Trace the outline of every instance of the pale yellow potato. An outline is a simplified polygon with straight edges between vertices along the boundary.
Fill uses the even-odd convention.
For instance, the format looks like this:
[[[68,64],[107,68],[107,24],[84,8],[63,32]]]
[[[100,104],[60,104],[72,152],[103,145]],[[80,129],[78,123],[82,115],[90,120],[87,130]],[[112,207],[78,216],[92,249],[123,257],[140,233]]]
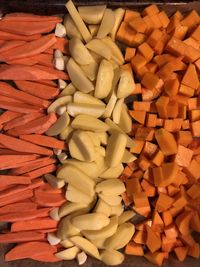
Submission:
[[[138,158],[135,156],[127,150],[125,149],[122,159],[122,163],[130,163],[136,160]]]
[[[89,30],[92,36],[92,37],[96,36],[97,33],[99,28],[99,25],[91,24],[92,25],[88,25]]]
[[[59,138],[62,140],[66,140],[68,142],[71,137],[74,130],[71,126],[67,126],[59,135]]]
[[[134,211],[130,210],[128,211],[124,211],[119,217],[119,221],[118,219],[119,225],[124,223],[128,221],[133,218],[136,214]]]
[[[75,117],[78,115],[91,115],[96,118],[97,118],[101,117],[105,110],[105,106],[101,105],[81,103],[69,103],[67,106],[67,112],[68,112],[70,116]]]
[[[69,248],[74,246],[74,245],[67,237],[66,239],[61,241],[60,244],[65,248]]]
[[[76,8],[71,0],[70,0],[66,3],[66,7],[69,13],[77,28],[81,34],[85,42],[87,42],[92,39],[92,37],[90,33],[82,19]]]
[[[46,135],[50,136],[54,136],[58,135],[68,126],[70,122],[70,118],[67,112],[64,112],[50,128],[45,132],[46,134]]]
[[[122,98],[118,100],[117,101],[113,110],[112,116],[113,120],[114,123],[119,124],[120,119],[122,110],[122,107],[124,102],[124,98]]]
[[[123,182],[120,180],[116,178],[111,178],[113,179],[107,179],[101,182],[96,185],[95,190],[98,194],[101,193],[106,196],[117,196],[122,194],[126,189]]]
[[[115,22],[113,27],[110,33],[110,35],[113,41],[115,40],[115,38],[117,31],[118,30],[121,23],[123,19],[125,12],[125,10],[121,8],[118,8],[113,11],[115,16]]]
[[[117,92],[113,91],[106,106],[105,110],[103,114],[103,118],[110,118],[112,114],[114,108],[117,101],[117,98],[116,93]]]
[[[111,196],[105,195],[101,193],[98,194],[98,195],[100,199],[101,199],[107,203],[107,204],[111,206],[115,206],[120,204],[122,200],[122,197],[120,196]]]
[[[108,45],[103,42],[102,40],[96,39],[92,39],[91,41],[86,44],[86,47],[90,50],[94,52],[98,55],[99,55],[104,58],[108,60],[110,60],[112,56],[112,52]]]
[[[61,79],[58,79],[58,85],[60,90],[62,90],[67,86],[67,82]],[[54,56],[55,58],[55,55]]]
[[[85,22],[85,23],[92,24],[99,24],[101,21],[103,17],[104,12],[106,8],[106,5],[99,5],[95,6],[82,6],[78,7],[78,10],[81,17]]]
[[[133,75],[130,71],[122,69],[120,71],[121,73],[119,82],[117,90],[117,97],[120,98],[124,98],[129,96],[135,89],[135,82],[133,76]]]
[[[107,143],[108,138],[108,134],[105,132],[99,132],[97,133],[98,132],[95,133],[98,138],[99,139],[101,144],[104,145],[108,144]]]
[[[60,218],[61,218],[68,215],[78,211],[87,209],[88,207],[88,205],[83,203],[73,203],[67,202],[63,204],[59,209],[59,210],[58,214]]]
[[[71,221],[72,224],[76,227],[82,231],[83,230],[99,230],[103,228],[109,224],[110,222],[110,220],[105,214],[101,213],[87,213],[89,214],[85,214],[73,217]]]
[[[97,63],[96,62],[95,60],[94,62],[88,65],[84,65],[80,66],[83,71],[90,81],[92,81],[96,80],[97,73],[98,71],[98,67],[99,67]]]
[[[74,22],[69,14],[65,15],[63,23],[66,29],[66,33],[69,39],[70,38],[76,37],[79,38],[81,40],[83,40],[83,38],[81,34],[77,28]]]
[[[62,106],[66,106],[68,103],[72,102],[72,96],[68,95],[67,96],[63,96],[57,99],[53,102],[50,105],[47,110],[48,113],[55,112],[56,112],[57,108]]]
[[[58,97],[69,96],[73,95],[76,91],[76,89],[72,83],[71,83],[67,85],[62,91],[59,95]]]
[[[75,118],[72,122],[71,127],[75,129],[87,130],[97,132],[105,132],[109,129],[109,125],[98,119],[93,117],[94,116],[88,115],[79,115],[75,117]]]
[[[71,260],[75,259],[77,255],[80,251],[80,249],[78,247],[74,246],[72,247],[59,252],[55,253],[55,256],[60,259],[67,260]]]
[[[56,221],[59,221],[60,220],[59,213],[59,208],[55,207],[57,208],[55,208],[49,212],[49,217]]]
[[[123,212],[124,209],[123,208],[122,204],[118,204],[120,205],[112,206],[111,207],[111,216],[120,216]]]
[[[116,166],[111,168],[107,168],[104,172],[99,175],[99,177],[106,179],[118,178],[122,173],[124,169],[123,165],[121,162],[120,164]]]
[[[115,21],[115,17],[114,12],[110,9],[107,8],[104,13],[99,29],[97,34],[97,38],[101,39],[107,36],[111,31],[114,25]]]
[[[114,41],[108,36],[104,38],[103,37],[102,41],[109,46],[112,52],[112,56],[111,59],[112,59],[119,65],[123,65],[125,61],[124,58],[124,57],[120,49]]]
[[[105,103],[102,101],[96,98],[91,95],[81,92],[77,92],[74,94],[73,101],[74,99],[74,103],[90,104],[95,105],[101,105],[105,107]]]
[[[101,155],[101,156],[105,157],[106,153],[105,148],[101,146],[97,147],[95,147],[96,154],[97,153]]]
[[[118,217],[116,216],[114,216],[110,218],[110,221],[108,225],[99,230],[83,230],[82,233],[85,237],[92,241],[96,239],[105,239],[111,236],[116,232],[118,225]]]
[[[101,60],[105,57],[103,57],[100,55],[91,50],[90,52],[94,59],[97,64],[100,64]],[[111,51],[110,50],[110,52],[111,52]]]
[[[111,250],[115,249],[117,250],[122,248],[128,244],[128,243],[131,239],[135,231],[135,227],[133,224],[129,223],[124,223],[120,225],[119,226],[117,230],[114,235],[108,238],[105,242],[105,247],[107,250]]]
[[[78,236],[74,236],[70,238],[70,241],[73,242],[73,243],[87,254],[98,259],[100,259],[99,251],[98,250],[96,246],[86,239],[82,237]]]
[[[63,188],[65,186],[65,182],[62,180],[58,180],[57,177],[49,173],[50,174],[45,174],[44,176],[46,181],[54,188]]]
[[[107,265],[113,266],[122,264],[122,262],[123,262],[125,258],[124,254],[116,250],[103,250],[103,251],[100,256],[101,256],[101,260]]]
[[[103,200],[99,198],[94,209],[94,212],[101,213],[102,213],[109,217],[111,213],[111,206],[108,204]]]
[[[60,168],[57,172],[57,176],[59,179],[63,179],[68,183],[72,185],[84,193],[88,194],[90,196],[94,196],[94,190],[95,182],[87,175],[82,172],[77,168],[69,164],[66,164]]]
[[[104,249],[104,245],[105,239],[93,239],[91,242],[99,249]]]
[[[92,202],[93,201],[93,197],[89,196],[86,194],[82,192],[73,186],[69,184],[68,183],[67,189],[65,195],[66,199],[71,202],[76,203],[81,203],[79,202],[86,204],[88,204]]]
[[[67,239],[69,242],[69,237],[74,235],[78,235],[80,234],[80,230],[74,226],[71,222],[73,215],[69,215],[61,219],[61,220],[58,226],[57,233],[56,233],[58,237],[59,238],[63,241]],[[72,244],[70,247],[71,247],[74,245]]]
[[[85,132],[89,135],[92,142],[95,147],[99,147],[101,145],[100,140],[98,137],[97,133],[91,131],[87,131]]]
[[[120,119],[118,124],[121,129],[126,133],[130,133],[132,129],[132,119],[128,112],[127,106],[124,104],[123,103],[122,107]]]
[[[102,60],[99,67],[97,76],[95,89],[94,94],[94,96],[100,99],[106,98],[109,94],[111,92],[113,79],[114,75],[114,72],[112,64],[108,61],[104,59],[105,60]]]

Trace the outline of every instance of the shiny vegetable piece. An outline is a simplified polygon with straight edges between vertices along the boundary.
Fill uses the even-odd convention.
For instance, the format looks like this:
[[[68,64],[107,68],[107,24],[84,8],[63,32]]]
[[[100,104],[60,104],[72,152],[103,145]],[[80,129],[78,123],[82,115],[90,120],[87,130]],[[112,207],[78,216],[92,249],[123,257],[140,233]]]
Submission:
[[[108,45],[106,44],[101,40],[97,39],[94,39],[92,40],[86,44],[86,47],[90,50],[94,52],[98,55],[99,55],[104,58],[108,60],[110,60],[112,56],[112,52]]]
[[[87,208],[88,206],[87,204],[79,203],[72,203],[66,202],[66,203],[62,205],[59,209],[59,214],[58,214],[60,218],[61,218],[77,211]]]
[[[99,29],[97,34],[97,38],[101,39],[105,37],[110,33],[114,25],[115,20],[115,16],[113,11],[110,9],[106,9],[103,16]]]
[[[99,24],[101,22],[104,12],[106,8],[106,6],[104,5],[99,5],[97,6],[84,6],[78,7],[78,10],[81,17],[86,23],[91,24]]]
[[[126,190],[124,184],[121,180],[117,179],[108,179],[106,180],[101,182],[97,184],[95,189],[97,193],[101,193],[107,196],[115,196],[119,195],[125,191]]]
[[[169,132],[163,128],[162,128],[155,131],[155,137],[158,143],[163,154],[167,156],[172,155],[177,153],[177,144],[174,137],[172,133]]]
[[[101,117],[105,110],[104,106],[102,105],[85,104],[81,103],[69,103],[67,106],[67,112],[73,117],[77,116],[78,115],[90,115],[90,113],[93,117],[97,118]]]
[[[46,135],[51,136],[55,136],[61,133],[69,124],[70,120],[69,116],[67,112],[64,112],[56,122],[46,131]]]
[[[56,111],[58,107],[64,106],[71,102],[72,102],[72,96],[71,96],[67,95],[69,96],[64,96],[57,99],[53,102],[52,103],[48,108],[47,111],[49,113],[54,112]]]
[[[71,126],[73,127],[71,128],[77,129],[93,131],[98,132],[106,132],[109,128],[109,126],[105,124],[105,123],[100,120],[97,119],[90,115],[78,115],[72,122]]]

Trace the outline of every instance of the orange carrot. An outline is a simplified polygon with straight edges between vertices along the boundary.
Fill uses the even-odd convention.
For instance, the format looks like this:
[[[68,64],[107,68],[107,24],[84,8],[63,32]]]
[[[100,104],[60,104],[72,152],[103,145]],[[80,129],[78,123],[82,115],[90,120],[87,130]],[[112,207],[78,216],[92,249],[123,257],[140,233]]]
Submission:
[[[52,67],[43,66],[38,64],[34,66],[37,67],[39,69],[51,74],[56,76],[56,80],[57,79],[69,80],[69,77],[67,73],[62,71],[57,70]]]
[[[0,39],[3,40],[18,40],[27,41],[31,41],[41,38],[41,34],[37,34],[28,36],[22,35],[14,34],[4,31],[0,31]]]
[[[125,254],[131,255],[142,256],[144,255],[144,251],[143,250],[142,245],[134,243],[135,242],[130,242],[130,243],[126,245],[125,250]]]
[[[58,223],[58,222],[48,217],[44,217],[46,218],[39,218],[23,221],[24,220],[15,222],[11,225],[11,232],[29,231],[30,230],[42,230],[47,228],[49,229],[57,227]]]
[[[57,87],[57,83],[54,81],[49,80],[45,80],[41,79],[41,80],[37,82],[37,84],[41,84],[53,87]]]
[[[7,123],[5,123],[3,127],[5,131],[9,130],[13,128],[24,124],[28,122],[41,117],[44,116],[44,113],[40,112],[36,112],[34,113],[26,114],[16,118],[12,120]]]
[[[38,60],[37,56],[32,56],[30,57],[17,59],[11,60],[6,60],[5,62],[10,65],[23,65],[32,66],[36,64],[37,64],[39,59]]]
[[[66,200],[62,194],[58,194],[42,193],[38,192],[40,191],[35,191],[35,195],[34,199],[36,203],[40,206],[45,207],[53,207],[60,206],[66,202]]]
[[[45,234],[39,233],[36,231],[24,231],[26,232],[12,233],[0,234],[0,242],[3,243],[14,243],[19,242],[36,241],[40,241],[45,240]]]
[[[37,204],[32,202],[24,201],[25,202],[14,203],[1,207],[0,208],[0,214],[6,214],[18,212],[19,213],[27,211],[33,211],[37,209]]]
[[[22,114],[17,112],[11,111],[7,111],[3,112],[0,116],[0,125],[10,121],[16,118],[21,116]]]
[[[21,90],[35,96],[37,96],[43,99],[47,100],[51,99],[55,97],[59,94],[59,90],[58,89],[54,87],[41,84],[33,82],[27,81],[15,81],[16,86]]]
[[[57,118],[55,114],[56,113],[50,113],[48,115],[38,119],[36,119],[21,126],[16,127],[8,131],[8,134],[16,136],[35,133],[40,134],[41,134],[47,131],[50,127],[52,125],[56,122]]]
[[[9,261],[28,258],[39,256],[42,255],[46,253],[54,253],[57,251],[55,246],[51,246],[49,243],[45,242],[27,242],[25,243],[19,244],[10,250],[5,256],[5,261]]]
[[[38,64],[45,66],[52,67],[53,65],[53,55],[42,53],[43,54],[39,54],[36,58],[38,59]]]
[[[36,134],[32,135],[20,135],[20,139],[22,139],[35,144],[48,147],[60,149],[65,149],[66,147],[65,142],[57,140],[56,138],[42,135]]]
[[[37,261],[46,262],[59,262],[63,260],[61,259],[60,259],[53,255],[55,254],[49,252],[48,253],[44,253],[39,255],[31,255],[30,258]]]
[[[1,95],[0,96],[0,102],[6,102],[10,103],[19,104],[23,105],[25,103],[23,101],[15,99],[13,101],[13,98]]]
[[[187,255],[188,249],[188,247],[176,247],[174,250],[175,253],[179,261],[184,261]]]
[[[17,47],[24,45],[26,42],[24,41],[17,41],[13,40],[15,41],[6,41],[2,44],[0,46],[0,58],[5,52],[5,51],[16,48]]]
[[[36,156],[34,155],[20,155],[20,157],[17,155],[0,155],[0,170],[9,169],[9,168],[13,168],[18,164],[23,164],[25,162],[36,159]]]
[[[53,45],[53,49],[57,49],[62,51],[63,53],[68,55],[69,53],[69,46],[68,48],[69,43],[67,39],[65,38],[58,38],[57,36],[56,41],[57,42]]]
[[[9,135],[0,134],[0,142],[2,145],[3,143],[5,147],[12,150],[25,153],[25,152],[30,153],[40,154],[45,155],[51,155],[53,154],[51,150],[44,148],[26,141],[21,140],[14,137],[8,136]]]
[[[2,207],[6,205],[12,204],[20,201],[26,200],[32,197],[33,195],[33,190],[27,190],[22,193],[24,194],[19,194],[18,192],[12,195],[12,199],[10,196],[2,198],[1,199],[0,203],[0,207]]]
[[[0,187],[5,187],[11,185],[20,184],[24,185],[32,183],[31,182],[30,178],[29,178],[25,176],[16,176],[4,175],[0,175]]]
[[[56,170],[56,165],[52,164],[47,166],[46,166],[30,172],[25,174],[27,176],[31,178],[32,179],[39,177],[45,174],[50,173]]]
[[[161,246],[161,240],[159,236],[159,235],[156,234],[152,228],[147,225],[146,224],[147,235],[147,239],[146,244],[149,249],[152,253],[156,252]]]
[[[13,12],[15,13],[10,13],[6,14],[3,18],[4,21],[14,21],[19,22],[17,21],[32,22],[39,22],[44,21],[42,22],[49,21],[53,21],[57,22],[57,23],[62,21],[62,19],[56,16],[41,16],[33,14],[27,13],[17,12]]]
[[[11,174],[16,175],[20,175],[25,173],[30,172],[34,170],[39,169],[39,168],[47,166],[56,162],[56,159],[48,158],[50,157],[44,157],[46,158],[41,158],[34,160],[36,161],[31,161],[27,164],[24,164],[26,165],[18,168],[16,168],[11,170],[10,173]]]

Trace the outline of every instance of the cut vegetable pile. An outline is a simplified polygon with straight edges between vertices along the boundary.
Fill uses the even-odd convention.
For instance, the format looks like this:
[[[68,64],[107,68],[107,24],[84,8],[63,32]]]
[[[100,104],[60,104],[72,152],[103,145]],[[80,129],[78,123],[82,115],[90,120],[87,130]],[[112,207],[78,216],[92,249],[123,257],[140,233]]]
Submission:
[[[18,243],[5,256],[5,261],[9,261],[29,258],[35,260],[45,262],[53,262],[76,259],[79,265],[85,264],[88,255],[102,261],[108,265],[118,265],[124,261],[124,254],[142,256],[160,267],[173,251],[180,262],[188,256],[199,259],[200,253],[200,244],[194,237],[194,232],[200,233],[200,41],[200,16],[194,10],[184,16],[178,11],[169,18],[164,11],[160,11],[156,5],[147,6],[142,13],[120,8],[113,10],[103,6],[85,6],[76,8],[71,0],[65,5],[68,12],[63,19],[56,16],[44,16],[22,13],[6,14],[0,21],[0,107],[3,111],[0,118],[0,222],[11,223],[10,228],[1,231],[0,243]]]

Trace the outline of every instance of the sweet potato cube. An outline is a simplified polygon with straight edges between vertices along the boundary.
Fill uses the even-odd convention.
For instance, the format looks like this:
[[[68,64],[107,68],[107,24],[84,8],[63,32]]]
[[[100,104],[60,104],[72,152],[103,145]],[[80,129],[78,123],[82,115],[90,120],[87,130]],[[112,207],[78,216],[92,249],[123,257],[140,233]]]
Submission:
[[[147,193],[145,194],[149,197],[151,197],[155,196],[156,192],[156,188],[150,183],[146,180],[144,178],[141,183],[141,185],[142,189]]]
[[[136,244],[135,242],[131,242],[127,244],[125,248],[125,254],[130,255],[143,256],[144,254],[143,248],[141,244]]]
[[[156,127],[157,123],[157,114],[149,114],[151,113],[147,114],[146,126],[149,127]]]
[[[200,42],[200,25],[198,25],[191,35],[191,37],[195,39],[196,41]]]
[[[152,89],[156,88],[156,85],[157,87],[159,81],[159,77],[155,74],[153,73],[147,72],[144,76],[141,82],[143,86],[144,86],[148,89]]]
[[[164,12],[166,11],[162,11],[158,13],[158,16],[161,22],[162,26],[162,28],[165,28],[163,29],[167,28],[168,25],[170,21],[166,13]]]
[[[139,17],[135,18],[133,18],[133,19],[129,21],[129,26],[130,24],[131,28],[133,28],[136,32],[145,33],[147,27],[145,22],[144,22],[143,18]]]
[[[187,255],[188,249],[190,248],[186,247],[176,247],[174,250],[175,253],[177,257],[180,262],[184,261]]]
[[[200,137],[200,120],[193,122],[191,124],[192,133],[194,137]]]
[[[135,55],[136,49],[131,47],[127,47],[125,53],[125,60],[126,62],[130,62],[131,60]]]
[[[192,141],[193,140],[192,135],[190,131],[179,131],[176,136],[177,142],[178,144],[183,146],[187,147]]]
[[[161,150],[158,150],[158,151],[155,155],[152,160],[152,163],[156,165],[157,166],[159,166],[163,163],[164,159],[164,155]]]
[[[135,192],[137,193],[133,193],[133,200],[136,207],[136,208],[149,207],[149,203],[148,198],[145,192]]]
[[[163,34],[162,31],[158,30],[160,29],[155,29],[150,35],[147,40],[147,43],[153,48],[156,46],[157,42],[161,39]]]
[[[178,148],[177,154],[175,156],[174,160],[179,166],[184,167],[189,167],[190,163],[192,159],[193,153],[193,151],[181,145],[179,145]]]
[[[190,28],[194,27],[194,26],[200,22],[200,18],[198,14],[195,10],[192,10],[182,21],[181,19],[181,24],[184,26],[188,26]]]
[[[179,107],[178,103],[174,101],[169,101],[168,105],[167,106],[167,117],[170,118],[174,118],[178,117]]]
[[[183,54],[181,55],[184,55],[184,62],[188,63],[192,63],[196,61],[200,58],[200,53],[199,49],[195,49],[195,48],[191,46],[187,46],[187,44]],[[185,45],[183,42],[181,43]]]
[[[192,97],[194,94],[194,89],[186,85],[182,84],[181,84],[179,88],[179,93],[185,95],[189,97]]]
[[[131,64],[134,70],[137,71],[141,68],[145,66],[147,64],[147,60],[141,55],[137,53],[132,59],[131,62]]]
[[[154,228],[147,226],[149,225],[146,225],[147,235],[147,237],[146,244],[150,251],[153,253],[158,250],[161,246],[161,240],[160,238],[153,229]]]
[[[136,11],[126,9],[124,19],[125,22],[128,22],[135,18],[140,17],[140,13]]]
[[[166,93],[170,96],[174,96],[177,95],[179,88],[179,86],[180,84],[178,79],[174,79],[172,80],[168,80],[164,82],[164,89]]]
[[[184,168],[184,171],[189,178],[194,181],[198,180],[200,177],[200,171],[199,173],[200,167],[200,165],[194,158],[190,163],[189,167]]]
[[[162,23],[159,17],[159,13],[157,14],[155,14],[151,16],[151,19],[156,27],[158,29],[162,28]]]
[[[178,25],[174,30],[172,36],[177,38],[178,39],[183,40],[185,37],[187,33],[188,29],[188,27],[186,26]]]
[[[170,225],[173,221],[173,219],[170,212],[167,210],[168,211],[164,211],[162,214],[162,218],[165,226],[166,226]]]
[[[152,252],[147,252],[144,256],[147,260],[156,265],[161,266],[162,266],[164,260],[166,255],[165,252],[158,252],[150,253]]]
[[[187,194],[193,199],[197,199],[196,198],[200,197],[200,185],[198,184],[194,184],[187,190]]]
[[[154,52],[152,48],[145,42],[143,43],[138,47],[138,52],[139,50],[140,54],[144,56],[148,62],[151,61],[152,57],[153,59]]]
[[[188,38],[183,41],[183,42],[189,46],[191,46],[196,49],[199,49],[200,45],[198,41],[191,37]]]
[[[200,255],[200,245],[197,243],[196,242],[193,246],[189,247],[188,252],[187,254],[192,257],[198,259],[199,259]]]
[[[176,225],[178,228],[181,234],[185,235],[190,234],[190,226],[189,228],[190,221],[192,217],[193,213],[189,211],[185,211],[183,212],[179,215],[177,217],[175,220]]]
[[[168,116],[167,111],[167,107],[169,103],[169,97],[165,96],[160,96],[156,102],[156,107],[160,118],[167,118]]]
[[[143,111],[130,110],[129,113],[133,119],[140,123],[140,124],[144,124],[145,122],[146,113],[147,112]]]
[[[161,128],[155,131],[155,137],[161,150],[165,156],[167,156],[172,155],[177,153],[177,144],[173,135],[166,130],[162,128]]]
[[[144,141],[142,140],[136,140],[135,138],[134,143],[135,141],[135,146],[131,148],[130,147],[130,152],[133,153],[140,154],[140,153],[142,150],[144,145]]]
[[[194,62],[195,65],[199,73],[200,71],[200,57],[198,60]]]
[[[155,211],[156,209],[158,212],[162,212],[169,209],[172,205],[174,201],[174,199],[165,194],[161,193],[160,193],[156,203]]]
[[[189,118],[191,122],[197,121],[200,120],[200,109],[196,109],[198,110],[191,110],[187,113],[189,113]]]
[[[184,76],[183,75],[182,84],[183,84],[196,90],[197,89],[199,85],[199,81],[195,66],[196,65],[190,64],[188,67],[186,72]]]
[[[142,190],[139,179],[135,178],[129,178],[131,179],[127,179],[125,183],[126,185],[127,192],[127,196],[131,198],[132,200],[133,194],[143,191]]]
[[[158,7],[154,4],[148,6],[143,10],[142,14],[143,16],[147,15],[152,16],[159,13],[159,11]]]
[[[151,33],[156,27],[156,26],[153,21],[152,21],[150,16],[147,15],[143,17],[144,22],[145,22],[147,27],[146,30],[145,34],[150,35],[148,34],[152,34]]]

